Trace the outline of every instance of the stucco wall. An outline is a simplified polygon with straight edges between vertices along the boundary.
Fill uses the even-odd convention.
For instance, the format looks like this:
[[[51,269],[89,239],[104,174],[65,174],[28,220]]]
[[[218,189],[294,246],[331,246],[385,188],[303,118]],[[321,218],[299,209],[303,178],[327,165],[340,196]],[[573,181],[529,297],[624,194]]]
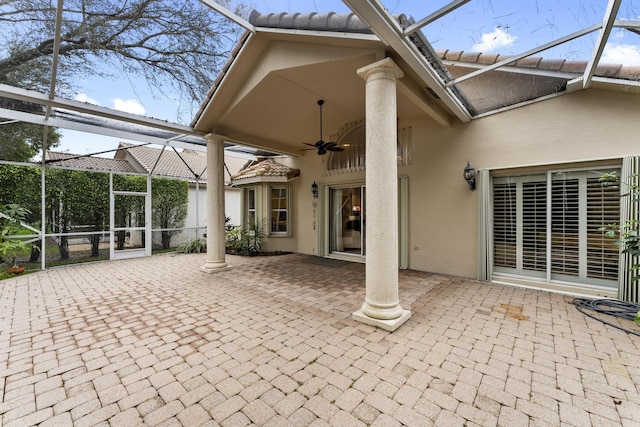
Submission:
[[[592,90],[578,92],[475,120],[470,123],[457,123],[449,128],[443,128],[427,119],[400,118],[399,126],[412,128],[413,161],[411,165],[399,168],[399,174],[409,177],[409,268],[468,277],[476,277],[477,263],[477,217],[478,193],[470,191],[462,176],[467,160],[477,169],[492,169],[557,164],[557,168],[576,166],[578,162],[609,158],[614,166],[622,156],[640,153],[637,137],[640,132],[640,98],[635,95]],[[317,229],[313,230],[310,186],[314,180],[319,184],[364,180],[363,174],[349,174],[326,177],[321,176],[321,157],[311,154],[291,159],[291,165],[301,169],[301,177],[296,183],[295,227],[299,252],[311,254],[317,253]]]

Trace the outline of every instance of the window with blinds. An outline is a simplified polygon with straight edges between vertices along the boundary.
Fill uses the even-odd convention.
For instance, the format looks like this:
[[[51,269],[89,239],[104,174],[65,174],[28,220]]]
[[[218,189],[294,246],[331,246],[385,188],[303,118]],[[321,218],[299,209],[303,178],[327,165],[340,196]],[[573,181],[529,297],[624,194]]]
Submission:
[[[516,205],[516,184],[513,182],[504,182],[502,183],[494,183],[493,194],[494,205],[493,206],[493,222],[494,226],[493,247],[493,251],[494,265],[506,268],[516,268],[516,218],[517,214]]]
[[[614,171],[610,169],[601,171],[572,171],[511,177],[493,178],[493,249],[494,271],[602,286],[616,286],[619,250],[614,239],[605,237],[602,227],[620,222],[620,196],[618,185],[606,185],[599,180],[602,174]]]
[[[618,276],[619,248],[615,243],[617,239],[605,236],[601,229],[610,225],[620,223],[620,193],[618,185],[605,186],[596,178],[587,178],[587,277],[616,280]]]
[[[547,212],[546,181],[534,181],[530,182],[523,182],[522,187],[522,265],[523,270],[539,271],[546,272],[546,240]]]
[[[580,226],[579,215],[580,203],[578,179],[567,178],[567,173],[561,173],[553,177],[551,188],[552,211],[551,218],[551,273],[574,276],[578,276],[580,264],[579,255]]]

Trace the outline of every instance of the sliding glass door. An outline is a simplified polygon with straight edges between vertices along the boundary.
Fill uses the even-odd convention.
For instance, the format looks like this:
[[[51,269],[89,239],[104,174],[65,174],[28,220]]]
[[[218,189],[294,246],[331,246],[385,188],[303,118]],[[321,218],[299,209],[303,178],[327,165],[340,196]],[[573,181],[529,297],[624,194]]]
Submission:
[[[494,271],[541,278],[551,281],[576,282],[583,284],[612,287],[617,286],[619,250],[613,238],[608,237],[602,229],[620,222],[620,191],[617,183],[601,180],[606,172],[619,172],[619,170],[607,170],[556,171],[541,174],[494,178],[493,183],[493,249]]]
[[[329,223],[330,233],[330,252],[352,254],[364,256],[366,253],[366,244],[365,221],[366,216],[365,201],[365,186],[352,186],[354,187],[330,188],[330,195],[329,205],[330,219]]]

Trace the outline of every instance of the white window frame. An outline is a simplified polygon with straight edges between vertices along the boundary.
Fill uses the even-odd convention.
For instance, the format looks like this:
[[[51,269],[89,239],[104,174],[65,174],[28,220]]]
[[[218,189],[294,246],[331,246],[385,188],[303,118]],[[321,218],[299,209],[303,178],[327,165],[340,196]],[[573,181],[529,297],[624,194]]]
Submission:
[[[242,188],[242,212],[242,220],[241,225],[244,229],[248,228],[250,224],[249,215],[250,210],[249,205],[249,196],[252,190],[253,192],[253,197],[254,207],[252,211],[254,212],[254,220],[257,221],[260,216],[259,191],[260,186],[251,186]]]
[[[291,237],[291,195],[292,193],[290,185],[266,185],[267,193],[267,214],[266,234],[271,237]],[[286,211],[286,231],[273,231],[272,228],[271,220],[274,207],[272,205],[272,190],[285,190],[286,206],[284,209],[279,209],[279,211]]]

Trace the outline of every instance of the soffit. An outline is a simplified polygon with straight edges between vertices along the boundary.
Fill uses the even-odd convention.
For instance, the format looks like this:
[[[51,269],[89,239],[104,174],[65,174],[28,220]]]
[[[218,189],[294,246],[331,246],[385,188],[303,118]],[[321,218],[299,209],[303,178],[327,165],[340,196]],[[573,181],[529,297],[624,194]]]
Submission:
[[[357,70],[387,56],[386,46],[367,35],[363,38],[317,37],[306,34],[288,34],[280,32],[258,32],[250,38],[234,61],[232,71],[219,85],[195,125],[196,130],[224,135],[228,140],[259,148],[267,149],[291,155],[301,155],[306,148],[303,143],[313,143],[319,139],[319,114],[317,102],[320,98],[326,101],[323,110],[323,136],[325,140],[346,123],[364,119],[365,107],[365,81],[357,75]],[[401,93],[398,104],[399,114],[404,117],[424,115],[424,111]],[[437,101],[427,99],[426,92],[419,95],[437,108]],[[412,90],[421,90],[413,85]]]

